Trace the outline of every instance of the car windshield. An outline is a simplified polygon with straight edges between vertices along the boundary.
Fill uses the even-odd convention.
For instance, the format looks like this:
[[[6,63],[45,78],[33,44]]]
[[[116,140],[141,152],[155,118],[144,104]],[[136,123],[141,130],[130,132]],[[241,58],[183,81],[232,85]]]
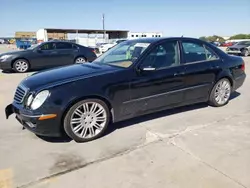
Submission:
[[[236,44],[238,45],[250,45],[250,41],[242,41],[238,43]]]
[[[152,43],[146,42],[141,42],[135,41],[131,40],[133,41],[126,41],[118,44],[114,47],[109,50],[95,60],[94,63],[108,64],[111,65],[127,68],[131,66],[134,62],[134,61],[138,59],[140,55],[144,52],[144,50],[148,48],[148,46]]]

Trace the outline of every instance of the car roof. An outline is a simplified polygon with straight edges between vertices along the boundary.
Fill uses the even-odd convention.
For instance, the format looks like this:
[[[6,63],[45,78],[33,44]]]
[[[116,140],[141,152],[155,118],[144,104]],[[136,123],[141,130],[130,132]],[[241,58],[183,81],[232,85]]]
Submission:
[[[71,43],[73,43],[69,41],[57,40],[49,40],[51,41],[46,41],[46,43],[55,43],[60,42]]]
[[[147,38],[133,39],[129,41],[142,42],[146,42],[153,43],[163,40],[184,40],[182,39],[187,40],[195,40],[200,41],[200,40],[196,38],[186,37],[161,37],[157,38]]]

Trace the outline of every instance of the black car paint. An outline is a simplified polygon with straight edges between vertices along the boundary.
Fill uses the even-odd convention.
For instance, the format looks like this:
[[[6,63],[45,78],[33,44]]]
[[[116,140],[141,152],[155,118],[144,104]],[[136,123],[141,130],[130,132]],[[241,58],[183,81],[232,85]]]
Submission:
[[[30,130],[37,134],[51,136],[59,136],[62,132],[63,119],[70,106],[80,100],[90,98],[97,98],[105,101],[111,110],[113,123],[145,114],[165,109],[196,103],[208,101],[209,94],[214,84],[220,79],[225,77],[229,79],[233,86],[233,91],[242,85],[245,79],[245,74],[241,67],[243,62],[242,58],[228,55],[216,47],[208,43],[196,39],[182,38],[168,38],[166,39],[141,39],[137,41],[150,41],[152,43],[132,66],[128,68],[123,68],[107,65],[102,65],[98,63],[89,63],[78,65],[67,66],[37,73],[23,80],[21,84],[29,88],[34,94],[47,89],[51,92],[50,96],[41,107],[36,110],[31,110],[22,105],[16,104],[14,101],[7,109],[13,108],[15,113],[18,114],[18,119]],[[167,40],[177,40],[179,44],[181,65],[154,71],[141,71],[140,66],[146,54],[156,45]],[[180,43],[186,40],[193,41],[204,44],[210,48],[218,55],[219,59],[203,62],[198,62],[187,64],[183,64],[185,61]],[[44,114],[54,114],[58,114],[56,118],[48,120],[38,121],[37,117]],[[30,128],[24,121],[28,121],[35,122],[37,126],[35,129]],[[7,117],[12,113],[6,113]]]
[[[62,42],[64,43],[71,44],[73,48],[69,49],[60,49],[44,50],[40,50],[40,47],[48,43],[54,43],[55,45],[59,43],[63,43],[60,41],[48,41],[50,42],[46,42],[42,43],[35,48],[34,49],[30,49],[24,50],[5,53],[0,55],[0,56],[7,55],[13,55],[7,59],[3,61],[0,60],[0,69],[5,70],[10,70],[13,68],[13,64],[16,60],[20,59],[24,59],[28,61],[30,65],[30,68],[34,70],[41,69],[47,69],[49,68],[61,66],[73,64],[76,58],[79,57],[85,57],[87,61],[91,62],[97,58],[96,54],[94,53],[92,48],[85,47],[74,43],[68,42]]]

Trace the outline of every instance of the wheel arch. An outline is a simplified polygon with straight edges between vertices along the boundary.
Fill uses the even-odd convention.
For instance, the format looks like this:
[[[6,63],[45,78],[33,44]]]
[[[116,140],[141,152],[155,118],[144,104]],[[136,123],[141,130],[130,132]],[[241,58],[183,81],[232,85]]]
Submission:
[[[13,66],[15,62],[16,61],[22,59],[27,61],[30,67],[28,68],[32,68],[31,67],[30,61],[26,58],[21,57],[17,57],[13,59],[11,63],[11,67],[14,68]]]
[[[64,132],[63,123],[65,117],[70,108],[75,104],[80,101],[87,99],[98,99],[104,102],[107,106],[110,112],[110,117],[111,122],[114,122],[114,111],[111,103],[107,98],[97,95],[87,95],[89,96],[85,96],[77,98],[76,98],[70,101],[66,106],[66,108],[64,108],[62,116],[60,121],[61,123],[60,122],[61,127],[61,131]]]
[[[232,88],[234,86],[233,75],[232,77],[231,73],[228,72],[230,71],[223,71],[225,72],[221,72],[217,77],[214,84],[215,84],[220,80],[224,78],[226,78],[230,81]]]
[[[76,59],[80,57],[82,57],[87,61],[88,61],[87,57],[84,55],[77,55],[76,57],[75,55],[74,61],[74,63]]]

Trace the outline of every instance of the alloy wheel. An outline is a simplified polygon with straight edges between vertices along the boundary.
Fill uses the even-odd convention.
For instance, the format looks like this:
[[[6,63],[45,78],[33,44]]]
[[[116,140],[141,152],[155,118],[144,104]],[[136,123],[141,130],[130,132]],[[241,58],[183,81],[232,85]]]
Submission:
[[[75,63],[85,63],[86,61],[87,60],[83,57],[78,57],[75,61]]]
[[[231,91],[231,87],[230,83],[227,79],[223,79],[217,83],[214,94],[214,98],[216,102],[220,105],[223,105],[227,103],[230,97]]]
[[[18,60],[15,64],[15,69],[19,72],[26,72],[28,70],[29,66],[27,62],[22,60]]]
[[[71,116],[70,123],[71,128],[73,133],[79,137],[85,139],[90,139],[97,136],[104,128],[107,122],[107,115],[106,111],[102,105],[96,102],[86,102],[77,107],[73,112]]]
[[[249,51],[247,50],[245,50],[244,56],[247,57],[249,55]]]

